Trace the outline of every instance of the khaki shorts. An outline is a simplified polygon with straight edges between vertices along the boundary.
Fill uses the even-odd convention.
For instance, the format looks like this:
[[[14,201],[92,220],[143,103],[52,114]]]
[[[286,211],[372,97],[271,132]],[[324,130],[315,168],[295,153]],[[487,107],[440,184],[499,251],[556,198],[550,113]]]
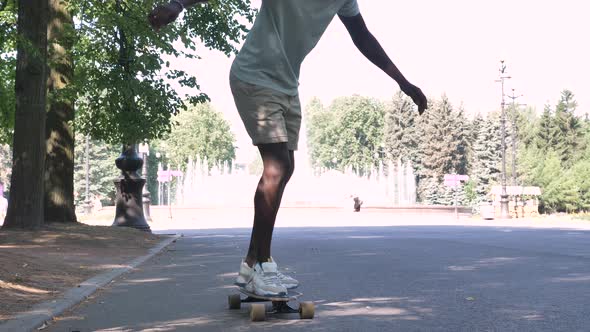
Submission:
[[[247,83],[238,79],[234,76],[230,74],[230,85],[237,109],[248,133],[251,138],[254,145],[274,143],[287,143],[288,150],[297,150],[302,117],[301,112],[300,100],[298,95],[292,96],[264,87]]]

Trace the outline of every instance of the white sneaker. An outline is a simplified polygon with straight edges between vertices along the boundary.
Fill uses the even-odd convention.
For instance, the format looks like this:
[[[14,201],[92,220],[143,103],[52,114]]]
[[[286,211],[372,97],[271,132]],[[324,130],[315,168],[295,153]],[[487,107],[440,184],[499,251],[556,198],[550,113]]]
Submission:
[[[240,265],[239,273],[237,278],[236,279],[235,284],[241,287],[245,287],[247,283],[251,280],[254,270],[244,261],[242,261]]]
[[[278,277],[276,263],[272,262],[266,262],[264,263],[259,263],[254,266],[252,277],[245,287],[246,290],[255,294],[262,296],[287,296],[287,289],[281,282]]]
[[[299,286],[299,282],[295,279],[278,271],[278,267],[277,269],[277,274],[279,279],[284,286],[288,289],[293,289],[298,287]],[[271,257],[270,260],[276,264],[278,265],[275,260]]]

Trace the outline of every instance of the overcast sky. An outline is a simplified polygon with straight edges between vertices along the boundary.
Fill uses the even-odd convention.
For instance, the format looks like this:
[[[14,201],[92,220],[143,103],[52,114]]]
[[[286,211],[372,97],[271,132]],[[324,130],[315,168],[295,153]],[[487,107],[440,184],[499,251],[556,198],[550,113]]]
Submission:
[[[403,1],[359,0],[361,12],[369,28],[407,78],[429,96],[438,97],[445,93],[455,105],[463,104],[468,113],[486,112],[499,108],[501,92],[497,79],[500,60],[506,60],[507,72],[513,78],[506,83],[506,92],[510,94],[512,88],[524,96],[518,100],[541,110],[546,103],[555,104],[562,89],[567,88],[573,91],[579,104],[578,113],[590,112],[590,46],[588,34],[590,30],[590,3],[583,0],[504,0],[488,1],[456,0],[409,0]],[[392,80],[366,60],[355,48],[341,22],[336,18],[316,48],[303,63],[300,81],[300,94],[303,106],[313,96],[319,96],[326,105],[336,97],[358,94],[387,100],[400,88]],[[229,71],[232,60],[219,52],[203,49],[199,52],[203,60],[188,62],[179,60],[176,65],[196,75],[203,91],[209,95],[215,108],[225,114],[237,136],[241,157],[246,158],[254,151],[236,112],[228,82]],[[254,1],[256,7],[261,1]]]

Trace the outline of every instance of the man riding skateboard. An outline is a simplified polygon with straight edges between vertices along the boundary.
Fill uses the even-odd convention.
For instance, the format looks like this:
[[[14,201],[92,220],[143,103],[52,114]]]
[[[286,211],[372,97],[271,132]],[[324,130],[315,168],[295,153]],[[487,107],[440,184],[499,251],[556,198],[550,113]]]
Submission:
[[[399,84],[402,91],[413,99],[421,115],[427,107],[427,99],[419,88],[410,83],[397,68],[368,29],[360,12],[357,0],[262,0],[261,8],[242,48],[233,63],[230,74],[230,84],[238,112],[252,141],[258,148],[262,158],[264,170],[254,195],[254,221],[248,252],[240,267],[236,283],[244,287],[250,292],[263,296],[278,296],[287,294],[287,289],[298,287],[298,281],[279,272],[277,264],[271,257],[271,242],[275,221],[284,190],[294,170],[294,151],[297,150],[301,120],[301,108],[298,92],[300,66],[304,59],[315,46],[336,14],[348,31],[354,43],[362,54]],[[174,21],[183,9],[208,0],[174,0],[153,10],[148,17],[152,26],[156,30]]]

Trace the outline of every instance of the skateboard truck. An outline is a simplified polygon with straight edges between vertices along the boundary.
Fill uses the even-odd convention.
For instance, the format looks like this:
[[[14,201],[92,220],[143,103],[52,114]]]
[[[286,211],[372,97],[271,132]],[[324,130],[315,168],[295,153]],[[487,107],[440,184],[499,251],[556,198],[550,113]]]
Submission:
[[[239,288],[240,292],[246,295],[247,297],[243,299],[240,294],[233,294],[228,296],[229,309],[240,309],[242,303],[251,303],[250,308],[250,317],[252,321],[265,321],[267,313],[272,314],[286,314],[299,313],[300,319],[313,319],[315,312],[315,306],[313,302],[300,302],[298,310],[288,305],[288,301],[295,300],[300,297],[302,293],[291,291],[284,297],[272,297],[260,296],[249,292],[242,288]],[[272,309],[267,312],[265,304],[259,302],[272,302]]]
[[[272,304],[272,309],[271,313],[283,314],[286,313],[299,313],[299,310],[293,308],[288,305],[287,302],[283,301],[273,301]]]

